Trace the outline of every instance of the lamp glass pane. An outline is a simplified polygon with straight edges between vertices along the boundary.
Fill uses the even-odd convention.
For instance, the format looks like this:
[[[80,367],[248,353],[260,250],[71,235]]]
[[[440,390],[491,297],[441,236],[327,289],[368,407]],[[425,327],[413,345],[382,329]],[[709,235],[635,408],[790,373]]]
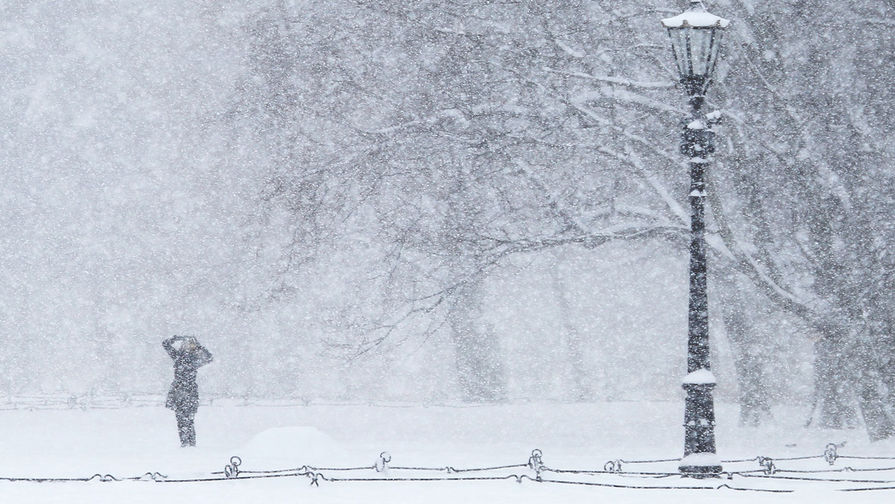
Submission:
[[[711,55],[711,45],[712,29],[690,29],[690,36],[691,60],[693,71],[693,75],[705,76],[708,72]]]
[[[713,29],[712,46],[711,44],[710,55],[711,55],[710,60],[709,66],[707,70],[710,75],[714,73],[714,69],[719,57],[719,53],[721,45],[723,30],[719,29]]]
[[[682,79],[690,74],[687,49],[687,37],[686,32],[691,30],[688,28],[669,28],[668,32],[671,40],[672,48],[679,74]]]

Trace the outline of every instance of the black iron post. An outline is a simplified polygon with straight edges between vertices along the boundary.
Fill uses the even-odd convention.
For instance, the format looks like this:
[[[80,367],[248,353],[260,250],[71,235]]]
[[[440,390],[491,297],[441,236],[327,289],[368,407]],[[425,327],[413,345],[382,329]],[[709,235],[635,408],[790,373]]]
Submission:
[[[685,429],[684,457],[679,468],[682,473],[698,476],[710,476],[720,473],[722,468],[716,457],[714,429],[715,421],[712,391],[716,382],[710,371],[710,360],[708,332],[707,266],[705,235],[705,178],[710,156],[714,151],[714,132],[710,129],[716,118],[708,118],[702,111],[704,84],[695,82],[684,82],[690,98],[691,116],[686,120],[682,135],[681,150],[689,159],[690,179],[691,238],[690,242],[687,367],[688,374],[683,383],[686,392],[684,425]]]
[[[701,0],[690,0],[690,9],[676,16],[662,20],[671,41],[672,53],[682,85],[689,97],[691,113],[684,123],[681,145],[681,152],[688,157],[691,181],[689,196],[691,212],[691,239],[690,243],[687,373],[682,385],[686,392],[684,422],[685,432],[684,455],[679,466],[680,473],[698,477],[716,476],[723,470],[716,454],[714,430],[715,419],[712,392],[716,382],[710,370],[708,326],[707,277],[705,230],[706,171],[714,148],[714,134],[710,128],[718,119],[718,113],[704,114],[702,110],[705,94],[720,55],[721,39],[730,21],[706,12]]]

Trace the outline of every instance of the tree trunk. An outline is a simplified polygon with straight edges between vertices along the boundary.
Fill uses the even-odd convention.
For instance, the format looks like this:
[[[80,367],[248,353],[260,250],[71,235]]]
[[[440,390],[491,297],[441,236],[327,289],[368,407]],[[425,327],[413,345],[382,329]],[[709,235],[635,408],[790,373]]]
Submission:
[[[449,324],[455,349],[457,378],[462,400],[470,402],[491,402],[504,400],[506,396],[505,375],[499,349],[499,343],[493,331],[485,331],[481,320],[482,289],[481,280],[476,280],[459,288],[449,315]]]
[[[876,441],[895,436],[895,423],[889,408],[886,408],[885,396],[883,383],[877,373],[873,373],[869,376],[864,376],[861,381],[861,387],[859,391],[858,401],[870,441]]]
[[[585,355],[580,334],[575,326],[571,321],[572,312],[570,306],[566,284],[563,279],[558,266],[560,259],[558,254],[554,254],[554,266],[551,270],[553,285],[558,301],[561,320],[561,340],[565,348],[568,361],[568,370],[570,386],[569,396],[572,401],[586,401],[593,398],[593,391],[587,378]]]
[[[891,364],[889,357],[890,345],[888,339],[877,334],[872,334],[869,338],[861,342],[856,356],[857,364],[860,374],[858,394],[858,402],[868,435],[871,441],[876,441],[895,436],[895,417],[893,417],[891,389],[886,382],[888,368]],[[873,332],[872,328],[867,328],[867,332]]]
[[[815,344],[815,407],[819,409],[819,423],[820,427],[833,429],[854,428],[856,421],[856,411],[854,407],[854,395],[852,385],[849,376],[848,361],[843,352],[844,348],[840,341],[833,337],[826,335]]]
[[[739,393],[740,415],[739,421],[741,426],[757,426],[765,419],[771,416],[769,391],[763,364],[763,356],[760,351],[762,345],[754,326],[745,312],[748,308],[740,291],[740,287],[732,271],[729,275],[719,275],[719,296],[721,303],[721,312],[726,334],[732,346]]]

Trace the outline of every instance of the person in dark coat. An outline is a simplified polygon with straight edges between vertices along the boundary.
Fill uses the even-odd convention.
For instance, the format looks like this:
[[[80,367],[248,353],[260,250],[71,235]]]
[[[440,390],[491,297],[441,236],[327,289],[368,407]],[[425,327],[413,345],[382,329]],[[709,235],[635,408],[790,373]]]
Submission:
[[[166,407],[175,411],[180,439],[182,447],[195,446],[196,442],[194,424],[194,418],[198,408],[198,388],[196,380],[197,372],[200,367],[213,361],[211,353],[192,336],[174,336],[163,341],[162,345],[174,362],[174,380],[168,393],[166,403]]]

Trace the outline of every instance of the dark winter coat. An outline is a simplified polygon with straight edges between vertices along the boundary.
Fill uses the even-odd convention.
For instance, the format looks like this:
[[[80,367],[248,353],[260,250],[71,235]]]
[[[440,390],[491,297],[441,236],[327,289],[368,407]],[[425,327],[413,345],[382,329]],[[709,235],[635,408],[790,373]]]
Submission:
[[[198,408],[198,388],[196,380],[198,368],[213,361],[211,353],[200,344],[191,350],[181,349],[175,349],[173,345],[174,338],[170,338],[161,343],[174,362],[174,378],[166,400],[166,407],[174,410],[182,415],[194,415]]]

